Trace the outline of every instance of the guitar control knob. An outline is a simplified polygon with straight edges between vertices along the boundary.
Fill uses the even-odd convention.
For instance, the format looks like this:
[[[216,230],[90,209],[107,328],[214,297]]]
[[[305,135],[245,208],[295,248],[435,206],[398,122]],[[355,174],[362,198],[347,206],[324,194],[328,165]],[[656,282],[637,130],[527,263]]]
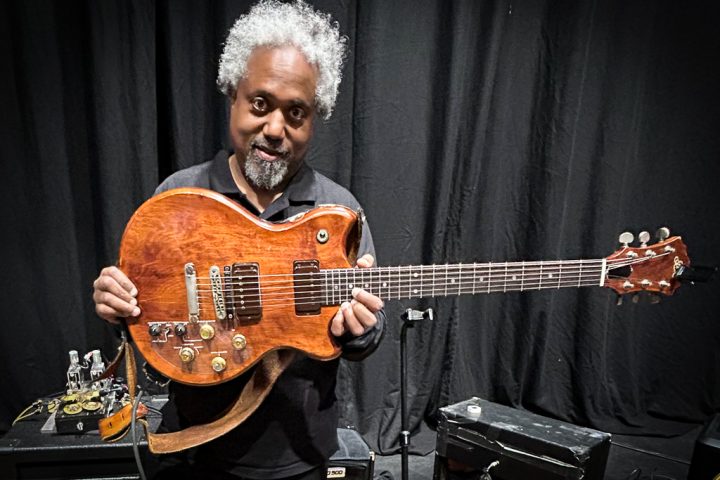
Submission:
[[[175,333],[178,337],[182,337],[187,334],[187,329],[186,325],[181,323],[182,324],[176,324],[174,329]]]
[[[199,331],[200,337],[204,340],[209,340],[213,338],[215,334],[215,330],[213,326],[209,324],[206,323],[201,326]]]
[[[162,333],[162,329],[160,324],[151,324],[148,329],[149,333],[152,337],[156,337],[158,336]]]
[[[211,363],[212,369],[216,372],[220,373],[226,369],[226,361],[223,357],[217,356],[212,359]]]
[[[247,341],[245,336],[241,334],[237,334],[232,337],[232,342],[233,348],[237,350],[241,350],[245,349],[247,345]]]
[[[195,358],[195,351],[193,348],[189,347],[184,347],[180,349],[179,354],[181,361],[186,364],[191,363]]]

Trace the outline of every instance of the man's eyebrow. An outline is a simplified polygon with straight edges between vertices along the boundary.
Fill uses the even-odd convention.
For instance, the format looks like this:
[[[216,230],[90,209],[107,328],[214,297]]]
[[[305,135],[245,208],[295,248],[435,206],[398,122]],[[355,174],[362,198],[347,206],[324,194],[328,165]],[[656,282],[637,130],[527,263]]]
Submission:
[[[254,98],[260,96],[268,99],[274,102],[278,101],[277,97],[271,93],[263,89],[259,89],[248,93],[248,98]],[[311,109],[313,105],[300,98],[295,98],[285,102],[291,106],[298,106],[307,109]]]

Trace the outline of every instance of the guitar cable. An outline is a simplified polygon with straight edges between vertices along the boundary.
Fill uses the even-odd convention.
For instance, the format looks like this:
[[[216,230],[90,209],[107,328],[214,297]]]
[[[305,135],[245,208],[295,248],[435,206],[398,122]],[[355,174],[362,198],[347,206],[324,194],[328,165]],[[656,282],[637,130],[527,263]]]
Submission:
[[[146,476],[143,467],[138,444],[137,431],[136,429],[137,425],[136,418],[137,412],[143,392],[142,388],[138,384],[137,389],[137,393],[133,405],[131,415],[131,425],[132,443],[133,451],[139,475],[141,480],[146,480]]]

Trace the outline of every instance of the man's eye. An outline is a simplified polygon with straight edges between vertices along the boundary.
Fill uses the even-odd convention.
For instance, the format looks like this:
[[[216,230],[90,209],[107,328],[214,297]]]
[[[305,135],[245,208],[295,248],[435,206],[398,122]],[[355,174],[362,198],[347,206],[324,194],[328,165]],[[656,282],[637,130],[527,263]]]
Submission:
[[[252,107],[255,111],[261,112],[265,112],[267,109],[267,103],[264,98],[258,97],[252,99],[251,103]]]
[[[301,120],[305,118],[306,116],[305,110],[299,107],[292,107],[290,111],[290,116],[295,120]]]

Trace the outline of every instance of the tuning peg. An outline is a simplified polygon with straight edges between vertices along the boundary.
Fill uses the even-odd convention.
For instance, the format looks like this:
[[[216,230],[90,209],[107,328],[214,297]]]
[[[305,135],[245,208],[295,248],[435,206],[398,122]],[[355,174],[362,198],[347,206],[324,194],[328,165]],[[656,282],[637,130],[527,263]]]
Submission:
[[[632,303],[637,304],[639,301],[639,296],[636,292],[632,297]]]
[[[657,304],[661,302],[661,297],[657,294],[649,294],[650,302],[652,304]]]
[[[638,238],[641,243],[641,247],[647,247],[647,243],[650,238],[650,234],[646,231],[643,231],[639,233]]]
[[[634,235],[630,232],[623,232],[619,237],[618,241],[625,247],[628,247],[628,244],[632,242],[634,239]]]
[[[666,227],[662,227],[657,230],[656,235],[659,241],[663,241],[670,236],[670,230]]]
[[[617,297],[616,304],[617,306],[621,306],[623,303],[623,297],[622,295],[618,295]]]

